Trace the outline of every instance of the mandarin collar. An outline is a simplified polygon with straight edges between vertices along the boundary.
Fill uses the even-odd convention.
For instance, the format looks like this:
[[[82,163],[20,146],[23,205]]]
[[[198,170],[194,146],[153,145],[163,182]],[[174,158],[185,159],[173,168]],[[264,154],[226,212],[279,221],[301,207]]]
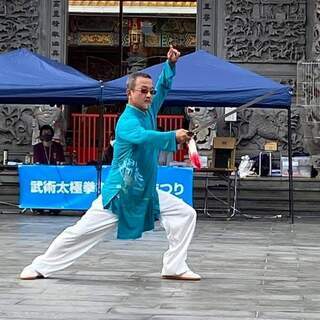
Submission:
[[[140,109],[128,103],[127,102],[126,107],[127,107],[138,115],[144,117],[147,115],[147,111],[143,111]]]

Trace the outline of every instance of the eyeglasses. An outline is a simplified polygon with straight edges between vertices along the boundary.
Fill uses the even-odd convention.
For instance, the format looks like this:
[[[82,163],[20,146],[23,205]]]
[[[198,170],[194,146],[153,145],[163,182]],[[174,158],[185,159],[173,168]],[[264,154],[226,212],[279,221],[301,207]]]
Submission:
[[[150,89],[150,90],[146,88],[143,88],[139,89],[133,89],[133,91],[138,91],[142,94],[146,94],[151,93],[149,94],[154,95],[158,92],[154,89]]]

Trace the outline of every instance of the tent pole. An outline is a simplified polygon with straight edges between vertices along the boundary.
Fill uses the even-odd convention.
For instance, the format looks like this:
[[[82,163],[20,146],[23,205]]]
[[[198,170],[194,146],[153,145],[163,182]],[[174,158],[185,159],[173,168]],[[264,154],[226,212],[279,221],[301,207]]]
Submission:
[[[122,71],[123,65],[123,47],[122,43],[123,39],[122,35],[123,31],[123,0],[119,0],[119,14],[118,18],[119,28],[119,35],[118,33],[119,39],[119,60],[120,58],[119,65],[119,77],[121,77],[123,73],[123,69]]]
[[[99,108],[98,129],[98,151],[97,172],[97,182],[98,180],[97,190],[98,196],[101,192],[101,179],[103,156],[103,152],[104,132],[104,124],[103,117],[104,113],[103,96],[103,83],[104,82],[100,81],[100,86],[101,92],[99,104]]]
[[[291,119],[291,107],[288,108],[288,113],[287,117],[288,117],[287,121],[288,129],[288,174],[289,194],[289,214],[291,218],[291,222],[293,225],[294,221],[294,216],[293,197],[293,181],[292,162],[292,138]]]

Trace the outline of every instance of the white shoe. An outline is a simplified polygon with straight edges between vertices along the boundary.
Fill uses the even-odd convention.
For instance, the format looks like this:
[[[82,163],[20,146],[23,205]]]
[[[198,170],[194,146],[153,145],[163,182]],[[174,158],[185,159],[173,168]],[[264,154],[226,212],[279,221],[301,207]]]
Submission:
[[[162,277],[163,279],[174,280],[194,281],[198,281],[201,280],[201,276],[200,275],[195,273],[190,270],[189,270],[179,275],[162,275]]]
[[[45,277],[42,275],[31,267],[32,266],[28,266],[24,268],[20,275],[20,279],[23,280],[31,280],[43,278]]]

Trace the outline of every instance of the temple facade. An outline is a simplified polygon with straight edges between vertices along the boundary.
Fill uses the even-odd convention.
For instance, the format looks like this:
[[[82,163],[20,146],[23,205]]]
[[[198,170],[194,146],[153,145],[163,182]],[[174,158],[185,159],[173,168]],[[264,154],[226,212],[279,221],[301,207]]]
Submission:
[[[174,44],[185,54],[201,48],[220,57],[292,87],[294,93],[298,85],[297,66],[301,61],[317,61],[320,56],[320,0],[298,0],[294,1],[282,0],[250,0],[246,1],[232,0],[200,0],[196,2],[180,1],[124,2],[122,20],[119,19],[119,1],[39,0],[0,0],[0,53],[23,47],[70,65],[94,78],[101,80],[111,80],[121,75],[139,70],[147,66],[164,61],[168,45]],[[237,149],[240,154],[253,154],[258,150],[263,150],[266,140],[278,140],[279,150],[285,153],[288,139],[286,132],[287,114],[285,110],[274,110],[270,111],[250,109],[238,113],[233,121],[223,121],[211,130],[201,133],[203,152],[209,152],[213,133],[222,136],[234,135],[237,139]],[[40,120],[36,118],[44,109],[42,116],[53,120],[54,110],[47,106],[33,106],[0,105],[0,150],[7,149],[13,152],[25,152],[31,149],[33,127]],[[294,94],[292,115],[293,145],[294,152],[307,151],[304,137],[306,132],[305,109]],[[223,114],[225,108],[216,108],[200,109],[195,106],[189,106],[195,110],[192,114],[191,123],[213,115],[218,116]],[[71,106],[64,114],[67,126],[70,112],[83,112],[83,106]],[[320,116],[316,105],[313,105],[310,122],[317,123]],[[314,146],[311,153],[317,154],[318,136],[314,131]]]

